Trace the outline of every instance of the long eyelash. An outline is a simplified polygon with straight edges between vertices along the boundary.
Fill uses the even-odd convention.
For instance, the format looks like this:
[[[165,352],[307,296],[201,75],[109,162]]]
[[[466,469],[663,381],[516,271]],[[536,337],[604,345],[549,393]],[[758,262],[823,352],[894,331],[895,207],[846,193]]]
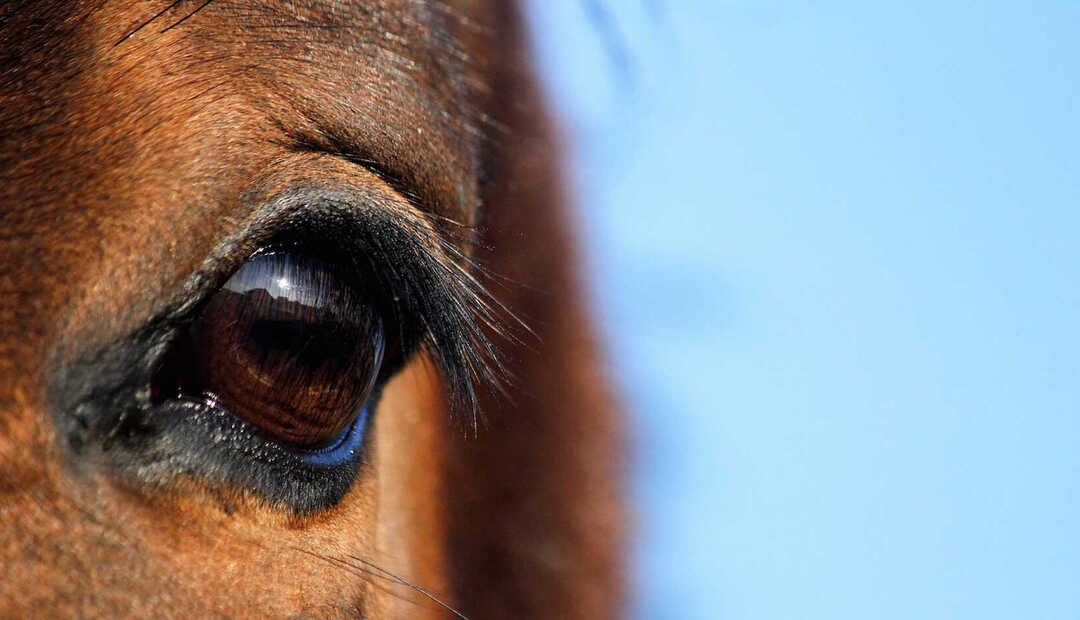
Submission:
[[[479,278],[490,276],[486,270],[451,241],[468,241],[463,237],[435,231],[430,222],[419,216],[396,212],[388,215],[396,220],[387,229],[408,236],[401,239],[387,239],[385,235],[373,235],[374,248],[383,258],[382,272],[388,280],[384,284],[394,295],[394,312],[400,326],[414,325],[418,334],[402,334],[403,341],[419,338],[419,345],[427,351],[443,375],[454,415],[476,433],[482,418],[479,402],[483,393],[508,399],[513,376],[495,339],[522,345],[522,332],[531,333],[527,326],[483,285]]]
[[[381,272],[387,275],[386,288],[394,293],[394,314],[400,327],[417,322],[422,337],[420,344],[429,354],[444,378],[453,416],[476,433],[484,416],[478,404],[483,393],[509,401],[514,378],[495,339],[517,346],[525,345],[520,334],[535,335],[531,329],[484,286],[480,279],[496,281],[500,278],[459,248],[467,246],[478,250],[473,231],[466,226],[428,210],[418,214],[387,210],[384,214],[394,220],[387,230],[407,233],[408,238],[386,241],[373,235],[374,249],[384,258]],[[422,201],[401,178],[386,171],[373,159],[366,157],[332,130],[321,129],[315,133],[298,132],[280,123],[279,128],[287,138],[281,144],[290,150],[321,153],[344,159],[360,166],[377,176],[415,206]],[[401,341],[409,342],[408,334],[402,334]]]

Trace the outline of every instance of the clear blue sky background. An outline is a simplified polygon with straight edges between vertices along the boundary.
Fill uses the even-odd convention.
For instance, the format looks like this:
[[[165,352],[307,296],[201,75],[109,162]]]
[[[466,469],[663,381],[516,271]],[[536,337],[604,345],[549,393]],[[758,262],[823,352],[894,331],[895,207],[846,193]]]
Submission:
[[[633,556],[636,618],[1080,618],[1080,159],[1080,2],[799,2],[719,0],[533,0],[531,9],[545,71],[575,150],[574,178],[581,197],[600,317],[610,337],[613,362],[632,409],[636,457],[632,485],[639,520]],[[595,25],[596,4],[611,14],[610,28]]]

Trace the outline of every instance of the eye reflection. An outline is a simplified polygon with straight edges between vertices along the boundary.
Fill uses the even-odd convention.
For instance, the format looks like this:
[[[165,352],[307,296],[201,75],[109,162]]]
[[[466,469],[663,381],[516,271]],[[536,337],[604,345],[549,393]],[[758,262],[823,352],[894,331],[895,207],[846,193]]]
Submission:
[[[282,252],[256,256],[243,265],[208,302],[191,328],[192,370],[181,390],[201,392],[281,442],[308,450],[333,443],[356,420],[375,383],[384,352],[381,319],[329,264],[310,258]]]
[[[262,290],[275,300],[284,300],[315,308],[339,305],[350,291],[326,264],[315,259],[284,253],[273,253],[258,256],[248,261],[223,285],[222,289],[243,295]]]

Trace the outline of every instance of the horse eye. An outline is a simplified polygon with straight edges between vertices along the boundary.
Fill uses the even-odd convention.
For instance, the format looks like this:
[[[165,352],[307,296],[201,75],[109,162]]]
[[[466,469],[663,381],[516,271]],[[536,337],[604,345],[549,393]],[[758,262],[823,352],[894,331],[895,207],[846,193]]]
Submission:
[[[384,344],[381,319],[328,263],[288,253],[272,253],[256,256],[243,265],[206,303],[190,329],[188,374],[179,387],[183,393],[197,392],[221,405],[281,443],[303,449],[316,449],[334,442],[353,424],[371,393],[382,361]]]

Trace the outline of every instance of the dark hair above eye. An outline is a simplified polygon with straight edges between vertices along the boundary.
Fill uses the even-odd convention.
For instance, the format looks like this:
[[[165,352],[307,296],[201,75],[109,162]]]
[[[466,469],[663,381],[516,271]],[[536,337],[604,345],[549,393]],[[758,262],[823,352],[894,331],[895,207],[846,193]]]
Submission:
[[[417,352],[424,349],[443,375],[456,419],[467,427],[476,425],[478,390],[501,390],[506,376],[489,334],[506,334],[504,310],[485,291],[474,274],[480,273],[445,231],[437,231],[424,214],[382,202],[381,194],[301,187],[279,195],[249,225],[216,251],[206,270],[193,276],[181,300],[138,330],[99,350],[57,366],[53,395],[59,431],[78,460],[102,461],[122,474],[160,485],[182,473],[250,490],[300,513],[331,507],[345,495],[365,457],[364,436],[384,385]]]

